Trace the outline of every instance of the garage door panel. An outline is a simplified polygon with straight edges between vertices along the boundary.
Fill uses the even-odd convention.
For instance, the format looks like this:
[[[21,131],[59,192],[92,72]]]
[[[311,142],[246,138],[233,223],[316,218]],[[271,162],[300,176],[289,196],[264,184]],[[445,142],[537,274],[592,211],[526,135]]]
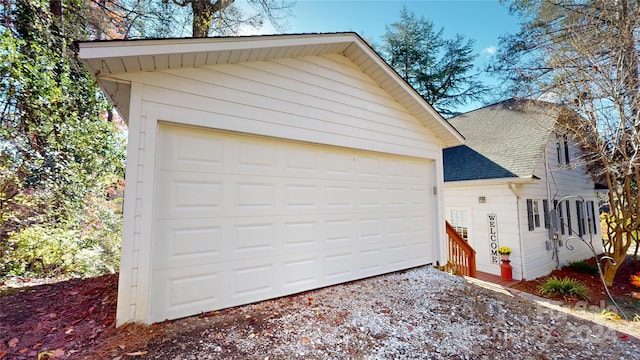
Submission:
[[[410,229],[412,233],[416,233],[423,234],[428,236],[432,234],[427,232],[432,229],[429,222],[430,219],[423,216],[410,216]],[[414,236],[415,239],[419,239],[421,236]]]
[[[408,253],[411,250],[409,246],[402,242],[397,242],[388,246],[386,250],[387,261],[388,261],[390,265],[398,265],[398,263],[404,263]]]
[[[409,229],[408,225],[408,221],[406,217],[392,217],[387,219],[387,233],[390,235],[398,235],[407,234]]]
[[[375,158],[369,157],[363,157],[359,158],[356,166],[356,170],[359,175],[365,177],[373,177],[380,182],[380,177],[382,170],[383,166],[386,165],[386,161]]]
[[[383,173],[390,181],[397,182],[402,182],[405,177],[406,177],[407,169],[408,164],[404,162],[392,161],[387,161],[381,169]]]
[[[222,168],[225,162],[224,156],[227,152],[225,148],[225,143],[223,139],[212,139],[208,134],[201,132],[194,132],[187,128],[183,128],[173,127],[172,131],[165,131],[160,133],[159,140],[164,145],[158,148],[158,157],[163,160],[158,165],[158,170],[175,169],[182,171],[207,172],[218,171]],[[184,146],[185,142],[191,144],[191,146]]]
[[[243,259],[257,259],[276,255],[282,248],[281,225],[270,223],[253,222],[249,219],[243,223],[237,224],[230,223],[230,218],[209,218],[204,225],[202,219],[180,220],[158,222],[156,226],[156,236],[162,240],[157,242],[154,247],[155,255],[154,268],[158,269],[177,268],[210,264],[214,262],[231,262]]]
[[[285,260],[283,264],[283,271],[282,275],[284,279],[283,288],[286,291],[299,291],[299,289],[308,289],[310,285],[321,283],[320,272],[320,264],[315,256],[303,256],[289,260]]]
[[[237,305],[239,300],[243,303],[256,301],[256,297],[261,298],[269,298],[287,295],[309,289],[310,284],[317,284],[321,282],[318,260],[318,255],[314,252],[304,252],[291,254],[278,254],[271,257],[258,260],[240,260],[231,265],[232,269],[230,281],[232,282],[228,306]]]
[[[157,221],[156,231],[164,240],[155,244],[158,257],[155,265],[159,268],[172,268],[184,266],[205,264],[212,261],[234,261],[238,259],[268,257],[283,253],[293,253],[310,249],[320,250],[333,248],[358,247],[379,247],[385,244],[404,243],[422,243],[430,239],[428,220],[422,217],[411,217],[401,213],[391,218],[372,217],[355,218],[353,212],[344,217],[336,216],[316,216],[302,215],[292,216],[246,217],[239,220],[226,217],[199,219],[182,219]]]
[[[332,250],[328,250],[326,255],[324,255],[323,264],[325,267],[325,279],[327,283],[333,283],[336,281],[346,281],[355,278],[355,267],[353,250],[349,249],[340,249],[340,251]]]
[[[341,208],[345,208],[349,209],[353,206],[354,202],[353,197],[353,193],[351,186],[347,185],[336,184],[334,185],[328,185],[324,187],[324,199],[326,206],[330,209]]]
[[[248,139],[242,143],[236,143],[237,147],[237,152],[238,157],[236,162],[238,168],[245,168],[253,173],[254,172],[263,170],[269,172],[276,166],[278,148],[271,146],[267,143],[261,142],[256,139]],[[225,141],[230,142],[226,138]]]
[[[393,271],[424,264],[428,259],[405,252],[403,261],[391,256],[381,243],[380,246],[364,250],[357,246],[338,252],[329,249],[320,251],[292,254],[281,254],[268,258],[235,261],[231,263],[223,263],[215,265],[205,265],[157,271],[154,278],[165,279],[164,283],[154,285],[155,290],[152,297],[166,299],[165,306],[171,317],[179,317],[219,308],[223,308],[270,298],[287,295],[314,288],[376,275],[382,272]],[[417,247],[409,247],[409,251],[415,251]],[[423,245],[420,251],[425,250]]]
[[[207,309],[213,309],[225,306],[225,300],[220,296],[225,294],[220,290],[228,286],[228,276],[224,276],[219,265],[211,264],[205,266],[155,271],[152,283],[152,299],[150,312],[153,321],[183,317]]]
[[[354,162],[354,157],[350,154],[342,152],[335,151],[333,152],[327,152],[324,156],[325,160],[323,164],[323,173],[327,173],[327,176],[331,176],[336,179],[340,179],[341,178],[350,180],[353,178],[352,174],[356,172],[353,166]]]
[[[359,220],[359,239],[363,242],[370,242],[376,239],[381,239],[382,235],[382,228],[383,224],[381,224],[382,220],[378,218],[363,218]]]
[[[156,201],[154,205],[152,298],[165,298],[152,308],[154,321],[252,302],[433,262],[432,203],[432,162],[427,160],[302,143],[193,128],[163,125],[159,129],[158,171],[156,175]],[[191,147],[205,144],[207,138],[213,142],[206,150],[217,154],[204,155]]]
[[[301,146],[291,148],[282,150],[286,156],[285,165],[287,170],[291,176],[308,176],[315,177],[320,173],[319,168],[319,159],[320,155],[318,150],[305,148]]]
[[[405,176],[414,181],[421,182],[425,179],[429,179],[432,175],[430,169],[427,167],[422,166],[422,164],[415,162],[407,162],[406,165],[407,167]]]
[[[157,221],[155,229],[157,236],[163,240],[156,242],[154,249],[154,269],[176,268],[218,262],[224,259],[224,255],[229,252],[229,244],[224,242],[224,238],[229,236],[219,220],[214,219],[204,222],[199,219],[186,220]]]
[[[271,210],[277,208],[276,199],[277,195],[276,190],[276,185],[266,179],[264,182],[250,182],[242,181],[237,183],[233,191],[235,195],[235,207],[241,211],[261,209],[262,210],[266,209]]]
[[[365,212],[373,211],[388,212],[390,206],[397,207],[413,206],[422,209],[428,201],[424,194],[427,188],[388,188],[380,186],[352,186],[351,184],[339,182],[332,185],[317,179],[276,184],[281,178],[262,178],[263,181],[238,181],[242,176],[220,174],[216,181],[206,181],[210,174],[162,172],[158,182],[158,193],[172,194],[158,199],[157,219],[172,218],[186,218],[220,216],[274,215],[272,214],[293,215],[306,210],[310,213],[331,213],[342,208],[352,212],[355,205]]]
[[[156,181],[157,191],[158,194],[167,194],[156,198],[156,219],[163,219],[180,217],[185,218],[218,216],[224,205],[224,197],[225,187],[222,179],[212,179],[210,175],[198,173],[183,173],[172,171],[159,171]]]
[[[403,187],[397,187],[389,188],[389,187],[385,189],[385,196],[386,200],[385,202],[388,207],[400,208],[405,206],[408,202],[410,197],[407,189]]]
[[[425,263],[435,263],[435,259],[433,257],[431,253],[434,246],[427,247],[422,245],[409,245],[409,252],[405,253],[407,263],[412,264],[416,264]],[[413,266],[418,266],[416,265],[410,265]]]
[[[393,271],[424,264],[424,261],[431,261],[428,257],[411,255],[417,250],[424,254],[429,249],[423,244],[416,246],[383,248],[383,246],[359,251],[357,246],[339,252],[327,249],[320,254],[307,252],[295,255],[279,255],[269,258],[235,261],[229,270],[226,264],[194,266],[178,269],[157,271],[155,279],[166,279],[154,285],[154,298],[159,299],[159,308],[165,307],[175,317],[256,301],[256,297],[262,299],[287,295],[309,289],[309,286],[317,287],[379,274],[380,271]]]
[[[358,197],[358,205],[361,207],[380,207],[382,198],[380,196],[381,191],[381,187],[373,186],[361,186],[363,187],[358,187],[357,191]]]
[[[378,274],[382,271],[383,267],[386,263],[383,252],[381,248],[372,248],[370,247],[367,249],[359,251],[356,255],[356,260],[359,265],[358,268],[358,274],[362,276],[371,276],[375,274]]]
[[[236,239],[232,244],[232,251],[238,253],[243,253],[247,254],[254,253],[262,253],[273,250],[276,243],[276,224],[265,222],[267,223],[259,223],[239,224],[233,225],[233,233],[232,237]]]
[[[308,220],[306,221],[296,221],[286,222],[283,224],[284,234],[284,248],[298,247],[297,248],[308,246],[314,246],[319,239],[316,235],[318,233],[317,228],[318,226],[316,220]]]
[[[410,194],[409,196],[411,200],[408,205],[412,206],[416,208],[424,208],[427,204],[428,199],[425,195],[425,191],[427,191],[428,190],[423,188],[419,189],[416,189],[414,188],[410,190]]]
[[[426,188],[389,188],[378,186],[353,186],[347,183],[339,183],[332,185],[318,180],[310,179],[282,184],[275,184],[280,178],[264,178],[260,181],[238,181],[242,176],[220,174],[217,181],[206,181],[211,178],[209,174],[162,172],[158,180],[158,192],[172,194],[158,199],[157,218],[185,218],[219,216],[224,207],[224,216],[258,215],[279,213],[283,215],[300,213],[299,210],[310,209],[312,213],[325,212],[329,213],[336,209],[343,208],[353,212],[354,205],[361,207],[363,211],[388,211],[388,206],[401,207],[412,206],[421,209],[427,205]]]
[[[333,217],[325,220],[325,232],[324,236],[325,242],[333,246],[340,246],[340,244],[347,244],[352,239],[357,238],[357,230],[352,226],[353,222],[352,217]]]
[[[233,279],[230,290],[230,298],[226,301],[233,303],[232,299],[241,299],[244,301],[249,301],[258,297],[268,296],[274,293],[274,280],[276,273],[273,259],[263,259],[260,261],[239,261],[231,266],[232,269],[230,275],[231,279]]]
[[[319,205],[319,188],[317,185],[310,182],[306,183],[298,182],[300,183],[290,183],[284,185],[285,203],[284,205],[289,208],[317,208]]]
[[[368,267],[369,265],[360,265],[365,264],[372,258],[378,259],[380,254],[385,252],[387,245],[384,240],[380,239],[373,240],[363,239],[366,240],[356,244],[354,250],[358,251],[362,255],[358,257],[363,261],[362,263],[358,262],[358,267]],[[386,259],[381,259],[383,260],[377,264],[382,264],[386,262]]]

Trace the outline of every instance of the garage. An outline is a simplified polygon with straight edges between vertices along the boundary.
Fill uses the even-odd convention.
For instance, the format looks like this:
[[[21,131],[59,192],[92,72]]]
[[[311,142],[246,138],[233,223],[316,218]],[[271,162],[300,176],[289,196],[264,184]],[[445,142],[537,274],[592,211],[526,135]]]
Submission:
[[[433,262],[433,243],[431,213],[432,162],[427,160],[223,132],[191,127],[161,124],[159,134],[156,197],[154,225],[153,298],[158,299],[152,306],[152,318],[179,317],[209,309],[229,307]]]
[[[442,148],[462,144],[462,137],[382,60],[356,33],[337,33],[218,38],[80,42],[80,56],[129,127],[121,261],[118,292],[117,325],[132,322],[151,323],[249,303],[445,260],[444,231]]]

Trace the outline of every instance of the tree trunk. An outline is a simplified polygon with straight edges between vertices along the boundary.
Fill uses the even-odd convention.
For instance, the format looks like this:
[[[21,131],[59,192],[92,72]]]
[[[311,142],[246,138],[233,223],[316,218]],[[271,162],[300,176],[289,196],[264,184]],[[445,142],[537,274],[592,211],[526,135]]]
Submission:
[[[612,286],[618,269],[621,265],[624,260],[623,258],[621,261],[616,260],[616,264],[614,266],[611,262],[605,266],[604,275],[604,279],[607,286]]]
[[[613,239],[609,240],[614,242],[613,252],[606,254],[615,260],[615,265],[611,262],[605,263],[604,270],[604,279],[607,286],[612,286],[617,271],[626,259],[628,249],[630,245],[630,234],[617,228],[617,231],[613,233]]]
[[[213,15],[209,1],[199,0],[191,1],[192,12],[193,14],[192,35],[194,37],[207,37],[209,29],[211,25],[213,19]]]
[[[62,0],[51,0],[49,4],[50,8],[50,12],[55,16],[57,17],[61,17],[62,15],[63,8],[62,4]]]
[[[217,0],[212,3],[208,0],[191,0],[190,3],[192,8],[193,16],[192,37],[207,37],[213,21],[213,16],[218,12],[222,11],[233,4],[234,0]]]

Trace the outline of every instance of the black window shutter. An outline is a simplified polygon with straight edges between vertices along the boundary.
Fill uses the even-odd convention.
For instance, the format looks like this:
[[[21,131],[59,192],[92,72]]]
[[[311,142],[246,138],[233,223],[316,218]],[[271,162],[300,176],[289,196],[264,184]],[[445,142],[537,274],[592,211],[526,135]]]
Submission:
[[[563,142],[564,144],[565,162],[567,164],[571,163],[570,162],[569,155],[569,147],[567,137],[565,134]]]
[[[567,226],[568,234],[571,235],[572,231],[571,211],[570,203],[569,199],[565,201],[566,206],[567,218]]]
[[[554,205],[557,211],[558,216],[559,218],[561,234],[564,235],[565,233],[565,227],[563,214],[562,205],[558,200],[554,200]]]
[[[549,229],[550,227],[549,208],[548,200],[544,199],[543,200],[543,204],[544,218],[544,222],[545,228]]]
[[[579,201],[576,201],[576,209],[578,234],[579,236],[583,235],[583,220],[582,209]]]
[[[594,201],[590,201],[590,205],[592,216],[592,224],[593,234],[596,234],[597,230],[597,223],[599,220],[599,218],[595,213]]]
[[[534,221],[533,208],[533,204],[532,199],[527,199],[526,202],[527,206],[528,226],[529,231],[535,230],[534,229]]]

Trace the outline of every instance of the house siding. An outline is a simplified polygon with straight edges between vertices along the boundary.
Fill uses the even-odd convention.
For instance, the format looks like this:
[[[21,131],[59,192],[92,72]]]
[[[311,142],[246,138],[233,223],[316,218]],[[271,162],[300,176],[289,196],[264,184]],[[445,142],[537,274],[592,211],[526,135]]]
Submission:
[[[452,209],[466,209],[470,210],[469,243],[476,251],[477,270],[496,275],[500,275],[500,265],[491,263],[490,254],[488,224],[488,214],[495,214],[497,218],[498,241],[500,246],[507,246],[513,250],[511,257],[514,279],[520,279],[522,275],[522,265],[520,259],[520,241],[517,217],[518,212],[516,198],[506,183],[492,185],[459,187],[452,183],[445,183],[445,215],[450,222],[450,213]],[[485,197],[485,203],[479,203],[478,197]]]
[[[213,66],[202,68],[157,71],[151,76],[142,72],[123,76],[129,80],[145,84],[144,101],[157,108],[170,112],[193,111],[191,119],[182,115],[178,121],[196,125],[283,138],[429,158],[440,157],[440,142],[431,131],[396,102],[375,83],[342,55],[328,55],[293,59]]]
[[[154,198],[154,170],[158,122],[164,121],[245,133],[430,159],[434,160],[434,174],[437,188],[443,189],[441,143],[429,129],[396,102],[356,66],[340,54],[290,59],[131,74],[122,74],[120,78],[131,82],[130,125],[127,176],[128,185],[126,190],[120,286],[118,305],[118,325],[128,321],[146,321],[149,317],[149,302],[152,250],[151,239]],[[444,218],[439,205],[435,204],[433,217],[437,232],[436,237],[444,238],[444,227],[437,226]],[[442,253],[437,247],[434,254]]]
[[[598,201],[593,182],[583,166],[572,168],[567,167],[565,163],[559,164],[557,160],[556,143],[558,139],[554,133],[550,138],[546,146],[545,152],[547,157],[548,171],[545,171],[545,163],[542,158],[536,168],[535,173],[540,179],[539,183],[523,186],[520,201],[520,209],[526,209],[526,199],[545,199],[550,198],[549,209],[553,208],[554,200],[559,200],[565,196],[581,196],[586,202],[594,201],[597,205]],[[539,229],[527,232],[527,215],[525,210],[520,216],[520,221],[523,225],[523,243],[522,251],[524,259],[524,278],[531,279],[546,275],[556,268],[556,261],[553,257],[553,251],[546,250],[546,242],[549,238],[549,231],[543,226]],[[559,249],[560,266],[564,266],[570,262],[582,260],[593,256],[587,245],[582,243],[575,233],[570,241],[568,233],[564,235],[560,234],[563,244]],[[568,198],[570,203],[571,219],[573,231],[577,232],[576,197]],[[597,251],[602,252],[602,242],[599,230],[599,224],[597,219],[597,230],[592,240]],[[574,163],[579,154],[579,150],[573,143],[569,142],[569,148],[570,160]],[[563,200],[563,211],[566,219],[566,204]],[[588,232],[584,239],[589,240]],[[565,149],[561,149],[563,154]]]
[[[549,210],[553,207],[554,201],[570,195],[582,197],[586,202],[593,201],[597,212],[598,199],[594,189],[594,184],[584,167],[569,168],[564,164],[558,164],[556,152],[556,134],[551,136],[545,148],[545,152],[548,168],[545,172],[545,160],[542,155],[533,173],[539,179],[512,185],[513,191],[508,186],[508,179],[495,180],[495,185],[486,185],[488,180],[468,181],[463,183],[449,182],[445,183],[445,215],[449,221],[451,209],[470,209],[469,242],[477,252],[476,259],[479,271],[500,275],[499,265],[488,262],[489,247],[487,214],[492,213],[497,214],[499,245],[510,247],[513,252],[510,257],[514,279],[532,279],[549,274],[557,266],[553,251],[547,250],[546,243],[549,238],[549,231],[544,225],[543,200],[549,199]],[[582,260],[594,256],[586,245],[575,235],[569,240],[569,233],[560,236],[564,245],[559,248],[560,265],[563,266],[570,262]],[[528,230],[527,199],[540,200],[540,229]],[[570,204],[572,227],[577,234],[576,197],[571,197]],[[596,231],[592,238],[596,251],[602,252],[599,222],[596,218]],[[572,161],[579,155],[579,151],[575,144],[570,143],[569,151]],[[479,196],[485,196],[486,203],[478,203]],[[566,207],[563,200],[563,209],[566,219]],[[583,237],[589,242],[589,233]]]

